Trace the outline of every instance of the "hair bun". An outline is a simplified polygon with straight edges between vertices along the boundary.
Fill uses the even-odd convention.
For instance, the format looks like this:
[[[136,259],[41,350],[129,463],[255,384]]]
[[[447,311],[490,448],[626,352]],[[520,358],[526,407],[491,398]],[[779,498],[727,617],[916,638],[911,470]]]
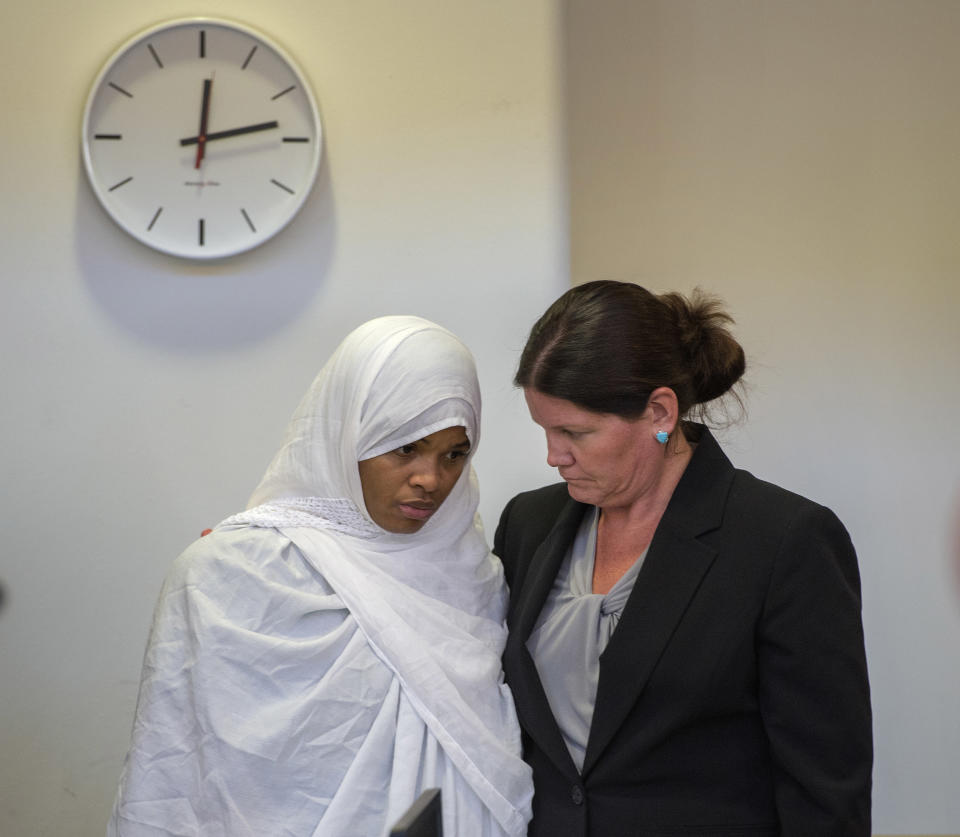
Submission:
[[[724,310],[722,300],[698,287],[687,297],[675,292],[663,294],[659,298],[669,309],[676,325],[677,343],[687,363],[697,402],[702,404],[719,397],[731,390],[744,374],[746,365],[743,349],[730,332],[729,327],[734,321],[732,316]]]

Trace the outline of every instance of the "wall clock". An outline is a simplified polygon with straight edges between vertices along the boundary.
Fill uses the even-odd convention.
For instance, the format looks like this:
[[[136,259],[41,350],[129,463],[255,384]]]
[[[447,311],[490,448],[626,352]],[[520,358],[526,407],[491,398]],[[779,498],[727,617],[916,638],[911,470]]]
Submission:
[[[82,151],[89,182],[105,210],[122,228],[149,247],[184,258],[209,259],[231,256],[263,243],[284,227],[301,208],[315,181],[321,157],[322,132],[316,103],[306,78],[291,57],[265,35],[243,25],[214,18],[190,18],[162,23],[132,37],[111,56],[93,83],[83,115]]]

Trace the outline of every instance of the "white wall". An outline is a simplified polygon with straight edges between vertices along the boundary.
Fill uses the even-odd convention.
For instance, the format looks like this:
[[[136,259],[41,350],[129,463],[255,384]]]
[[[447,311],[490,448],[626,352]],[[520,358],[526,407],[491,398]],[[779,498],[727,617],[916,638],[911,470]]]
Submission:
[[[1,6],[0,99],[3,103],[0,220],[2,392],[0,472],[5,535],[0,568],[8,599],[0,620],[0,835],[102,835],[127,743],[146,629],[161,579],[173,558],[203,529],[243,506],[279,441],[286,420],[323,360],[349,328],[384,313],[418,313],[449,326],[476,351],[486,401],[484,436],[477,461],[490,536],[501,506],[514,491],[548,479],[539,440],[508,380],[530,323],[568,284],[565,195],[561,140],[557,10],[550,1],[363,0],[155,2],[147,5],[107,0],[78,4],[36,0]],[[199,12],[233,17],[265,30],[297,57],[314,83],[326,132],[326,154],[320,182],[299,219],[261,249],[219,265],[192,265],[150,252],[111,225],[87,187],[78,151],[83,99],[101,63],[128,35],[152,22]]]
[[[874,816],[877,833],[960,833],[960,585],[957,525],[960,508],[960,450],[954,425],[960,408],[960,232],[960,99],[960,4],[950,0],[630,0],[567,0],[564,26],[571,209],[571,267],[574,279],[630,278],[657,290],[704,286],[726,297],[751,364],[747,422],[722,437],[735,462],[834,508],[849,527],[860,556],[876,738]]]

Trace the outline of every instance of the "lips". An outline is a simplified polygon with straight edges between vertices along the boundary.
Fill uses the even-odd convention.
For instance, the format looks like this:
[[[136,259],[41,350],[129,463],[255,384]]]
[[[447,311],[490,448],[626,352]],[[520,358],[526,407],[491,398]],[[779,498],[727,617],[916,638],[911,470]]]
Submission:
[[[437,506],[433,503],[422,501],[405,502],[398,503],[398,509],[403,516],[414,520],[426,520],[435,513]]]

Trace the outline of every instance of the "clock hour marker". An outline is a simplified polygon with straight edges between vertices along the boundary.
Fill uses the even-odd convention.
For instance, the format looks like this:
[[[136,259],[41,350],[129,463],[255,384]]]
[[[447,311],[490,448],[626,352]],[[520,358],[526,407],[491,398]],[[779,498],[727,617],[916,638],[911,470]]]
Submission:
[[[293,190],[287,186],[280,182],[275,179],[271,179],[270,183],[272,183],[278,187],[292,195],[296,193]]]
[[[123,135],[119,134],[95,134],[93,139],[100,140],[121,140]]]
[[[275,100],[279,98],[296,89],[295,84],[290,86],[271,97],[271,101]]]
[[[162,69],[164,66],[158,54],[152,44],[148,43],[147,47],[158,67]]]
[[[204,219],[200,218],[198,224],[198,242],[200,247],[204,246],[205,242],[205,224]]]
[[[131,181],[134,177],[130,176],[113,185],[113,186],[109,187],[108,191],[113,191],[121,187]]]
[[[282,141],[286,143],[306,143],[310,142],[309,137],[283,137]]]
[[[206,45],[205,40],[205,30],[199,30],[199,58],[205,58],[205,49]]]
[[[151,231],[156,222],[163,210],[163,207],[159,207],[156,212],[153,216],[148,226],[147,227],[147,231]]]
[[[245,70],[253,57],[258,48],[255,44],[248,54],[242,65],[241,69]]]
[[[129,92],[113,82],[109,82],[109,86],[115,90],[128,97],[133,99],[133,94],[129,93]]]
[[[249,227],[251,231],[255,233],[256,229],[249,216],[245,209],[241,208],[241,212]]]

